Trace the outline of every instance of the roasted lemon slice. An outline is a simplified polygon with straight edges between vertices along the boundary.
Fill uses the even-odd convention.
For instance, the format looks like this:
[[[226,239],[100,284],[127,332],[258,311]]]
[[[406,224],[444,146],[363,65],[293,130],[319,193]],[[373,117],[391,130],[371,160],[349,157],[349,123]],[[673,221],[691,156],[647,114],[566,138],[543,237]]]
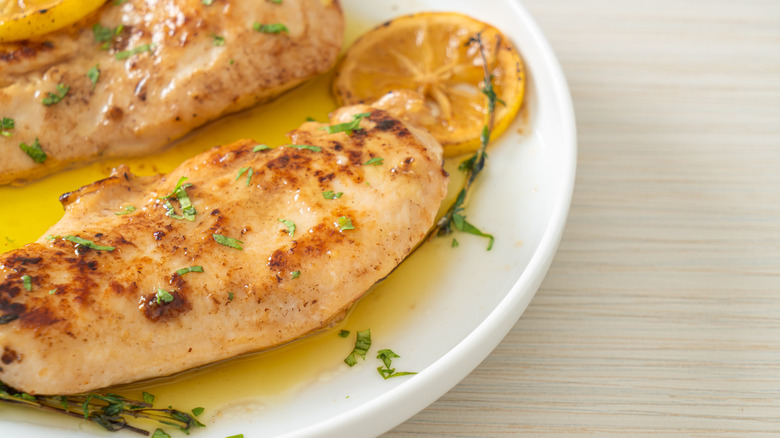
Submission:
[[[103,4],[106,0],[0,0],[0,42],[4,42],[21,40],[51,32],[71,24],[89,14]]]
[[[482,91],[484,84],[483,60],[479,52],[479,45],[470,41],[479,33],[483,44],[488,66],[499,102],[496,108],[493,134],[497,135],[504,131],[520,109],[523,99],[525,84],[523,63],[517,51],[508,39],[492,26],[461,14],[433,12],[404,16],[379,26],[365,34],[350,47],[338,68],[332,84],[332,91],[339,104],[372,103],[381,99],[388,110],[399,109],[402,114],[393,114],[427,128],[444,146],[446,156],[453,156],[477,150],[487,113],[486,96]],[[404,109],[413,115],[403,114]]]

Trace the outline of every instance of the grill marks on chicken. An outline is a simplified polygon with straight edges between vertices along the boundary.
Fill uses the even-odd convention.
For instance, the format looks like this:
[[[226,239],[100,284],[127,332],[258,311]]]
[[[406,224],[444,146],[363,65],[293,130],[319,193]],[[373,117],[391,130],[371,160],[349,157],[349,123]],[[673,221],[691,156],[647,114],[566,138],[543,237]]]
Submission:
[[[66,167],[106,157],[141,156],[160,150],[172,140],[209,121],[268,99],[328,70],[334,63],[342,45],[344,22],[338,0],[287,0],[283,2],[220,0],[208,6],[197,0],[130,0],[119,5],[109,1],[94,14],[68,28],[28,41],[0,44],[0,116],[15,119],[11,137],[0,136],[0,150],[5,158],[0,163],[0,184],[30,180]],[[47,157],[44,163],[37,163],[19,147],[21,142],[32,145],[36,137]],[[61,102],[46,106],[41,101],[50,93],[56,92],[59,84],[70,87]],[[254,24],[285,24],[287,31],[267,33],[253,29]],[[96,39],[93,29],[98,24],[107,32],[104,41]],[[94,66],[101,72],[94,85],[87,74]],[[133,51],[139,51],[122,59],[122,55]]]
[[[291,145],[264,150],[247,140],[209,150],[188,160],[168,175],[137,178],[125,167],[115,169],[112,176],[62,196],[66,215],[46,233],[52,236],[0,256],[0,381],[31,394],[68,394],[168,374],[251,351],[273,347],[329,325],[375,283],[390,273],[428,232],[445,193],[447,177],[442,168],[442,149],[428,134],[411,128],[380,110],[359,106],[336,110],[330,124],[350,122],[357,113],[372,112],[350,136],[345,133],[328,134],[319,123],[309,122],[291,133]],[[192,221],[168,216],[167,200],[178,216],[187,202],[176,196],[168,198],[182,177],[189,178],[181,185],[196,212]],[[103,247],[101,251],[66,239],[72,235]],[[217,241],[216,234],[236,240],[229,246]],[[382,165],[365,165],[374,156],[383,158]],[[329,200],[324,191],[343,194]],[[202,267],[202,272],[183,270],[193,266]],[[24,276],[29,276],[30,291],[25,286]]]

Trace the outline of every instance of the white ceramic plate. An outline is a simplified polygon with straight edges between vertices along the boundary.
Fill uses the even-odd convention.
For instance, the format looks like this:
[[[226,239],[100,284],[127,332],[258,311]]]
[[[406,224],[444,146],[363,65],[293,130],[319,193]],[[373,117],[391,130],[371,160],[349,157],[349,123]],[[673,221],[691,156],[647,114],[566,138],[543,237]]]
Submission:
[[[461,247],[450,249],[450,239],[438,239],[427,243],[401,266],[416,266],[415,287],[424,290],[424,298],[416,300],[401,324],[390,333],[380,334],[381,343],[403,354],[403,369],[421,371],[415,376],[384,380],[377,374],[375,361],[366,361],[345,372],[337,372],[308,383],[291,398],[256,407],[248,402],[240,415],[216,418],[207,428],[194,431],[194,437],[225,437],[240,433],[247,437],[368,437],[380,435],[425,408],[464,378],[490,353],[517,321],[539,286],[551,262],[564,227],[573,188],[576,159],[576,136],[572,105],[565,79],[550,47],[525,9],[516,0],[397,0],[377,2],[341,0],[354,35],[402,14],[434,10],[461,12],[495,25],[513,40],[526,64],[528,83],[525,113],[491,147],[488,162],[467,210],[469,221],[497,237],[493,250],[485,251],[486,240],[467,235],[457,235]],[[107,434],[84,422],[58,419],[63,425],[41,425],[0,415],[2,436],[138,436],[130,433]],[[435,260],[430,269],[420,269],[420,264]]]

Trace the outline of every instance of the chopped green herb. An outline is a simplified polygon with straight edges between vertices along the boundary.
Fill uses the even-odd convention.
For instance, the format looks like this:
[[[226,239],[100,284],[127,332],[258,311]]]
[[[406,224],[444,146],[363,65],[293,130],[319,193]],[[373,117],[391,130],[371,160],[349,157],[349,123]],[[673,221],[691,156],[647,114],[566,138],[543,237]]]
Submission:
[[[49,236],[48,239],[53,240],[57,238],[62,237],[63,239],[82,246],[92,249],[102,251],[113,251],[116,247],[98,245],[92,241],[85,239],[72,235],[68,235],[64,236]]]
[[[236,182],[245,172],[247,174],[246,185],[247,186],[251,185],[250,184],[251,177],[253,176],[253,169],[250,167],[242,167],[244,168],[240,168],[237,177],[235,178]]]
[[[14,119],[10,118],[3,117],[0,123],[0,134],[7,137],[11,137],[13,135],[8,131],[15,128],[15,123]]]
[[[337,335],[343,338],[347,338],[350,333],[350,331],[346,330],[340,330],[340,331]]]
[[[346,217],[342,216],[338,218],[338,223],[337,223],[340,230],[341,231],[355,229],[353,225],[352,220]]]
[[[231,65],[233,65],[235,61],[232,59],[229,61],[230,66]]]
[[[489,240],[487,251],[491,250],[494,243],[494,236],[490,234],[484,233],[482,232],[473,225],[467,221],[464,216],[458,213],[454,213],[452,216],[452,223],[456,229],[464,232],[482,237],[488,238]]]
[[[282,32],[289,33],[288,29],[283,23],[262,24],[255,22],[253,25],[253,29],[259,32],[266,33],[276,34]]]
[[[212,34],[213,40],[213,45],[217,47],[226,45],[225,44],[225,38],[221,36],[214,34]]]
[[[324,191],[322,196],[326,199],[331,200],[340,198],[343,194],[343,192],[339,192],[335,193],[332,191]]]
[[[301,149],[305,149],[310,150],[314,152],[319,152],[321,151],[321,147],[312,145],[302,145],[291,144],[286,146],[289,147]]]
[[[398,372],[393,368],[390,367],[393,358],[400,358],[400,356],[388,349],[383,349],[378,352],[377,358],[381,360],[384,365],[377,368],[380,375],[386,380],[393,377],[397,377],[401,376],[417,374],[416,372]]]
[[[100,48],[103,50],[108,50],[110,46],[113,39],[121,33],[124,27],[122,24],[113,29],[103,26],[99,22],[92,26],[93,35],[94,39],[98,42],[103,43]]]
[[[204,272],[202,266],[198,265],[194,265],[194,266],[183,268],[180,269],[175,272],[178,276],[182,276],[185,274],[192,272],[197,272],[201,273]]]
[[[356,355],[361,357],[361,358],[365,359],[365,356],[371,345],[370,329],[365,330],[357,332],[357,336],[355,346],[352,352],[344,361],[350,367],[354,366],[357,362]]]
[[[132,49],[118,52],[115,55],[115,59],[119,60],[123,60],[128,58],[134,55],[139,54],[146,52],[152,52],[154,45],[152,44],[145,44],[140,46],[139,46]]]
[[[459,243],[456,238],[453,238],[452,243],[452,247],[455,248],[453,247],[458,247],[459,245]]]
[[[235,435],[227,437],[228,438],[244,438],[244,435],[242,434],[238,434],[236,435]]]
[[[276,4],[281,4],[282,2],[282,0],[269,0],[272,2]]]
[[[202,4],[209,6],[212,5],[214,0],[201,0]]]
[[[174,296],[172,295],[172,291],[168,291],[161,288],[157,288],[156,299],[157,304],[169,303],[173,301],[174,300]]]
[[[175,219],[185,219],[193,222],[197,213],[186,191],[187,188],[192,186],[192,184],[182,184],[189,178],[185,177],[181,177],[178,181],[175,187],[169,195],[157,198],[165,201],[163,204],[166,210],[166,215]],[[179,202],[182,209],[182,214],[181,216],[175,213],[175,209],[168,199],[175,196]]]
[[[136,210],[136,207],[131,205],[129,205],[122,207],[122,212],[113,213],[116,215],[125,215],[130,213]]]
[[[232,301],[234,298],[234,294],[233,292],[229,292],[228,295],[228,301]]]
[[[291,274],[291,278],[294,279],[298,278],[300,276],[301,272],[302,271],[293,271]]]
[[[121,5],[127,2],[127,0],[114,0],[113,3],[115,6]]]
[[[308,122],[312,122],[316,121],[316,119],[310,116],[307,116],[305,120]]]
[[[283,223],[287,228],[287,231],[290,237],[294,237],[295,229],[296,231],[296,226],[292,221],[285,219],[278,219],[278,221]]]
[[[371,165],[378,166],[382,164],[383,164],[383,158],[379,157],[374,157],[363,164],[365,165]]]
[[[242,246],[243,242],[235,239],[218,234],[213,234],[213,239],[218,243],[222,245],[230,247],[236,249],[243,250]]]
[[[99,79],[100,73],[99,64],[97,64],[91,68],[87,73],[88,78],[92,84],[92,90],[94,90]]]
[[[326,130],[328,134],[332,134],[341,132],[345,132],[347,135],[351,135],[353,131],[363,129],[359,124],[362,119],[370,116],[372,114],[369,112],[353,115],[353,121],[329,126],[320,128],[321,129]]]
[[[260,144],[255,146],[254,146],[252,151],[255,152],[259,152],[259,151],[271,149],[268,145],[264,144]]]
[[[36,138],[32,145],[28,145],[24,142],[20,143],[19,147],[35,162],[40,164],[45,162],[47,158],[47,154],[43,151],[41,146],[37,137]]]
[[[201,407],[197,407],[193,409],[192,410],[193,415],[198,416],[202,414],[205,410],[205,408]]]
[[[67,94],[70,88],[70,86],[61,83],[56,86],[57,90],[56,93],[48,92],[46,97],[41,102],[46,106],[50,106],[55,104],[61,101]]]
[[[26,290],[31,291],[32,289],[32,281],[30,276],[28,275],[24,275],[21,277],[23,281],[23,285]]]
[[[171,436],[159,428],[155,430],[156,431],[152,434],[151,438],[171,438]]]
[[[143,393],[142,391],[142,397],[144,402],[149,404],[152,405],[155,399],[155,396],[152,394],[144,391]]]
[[[51,295],[52,295],[56,293],[57,291],[56,287],[55,289],[52,289],[47,292]]]

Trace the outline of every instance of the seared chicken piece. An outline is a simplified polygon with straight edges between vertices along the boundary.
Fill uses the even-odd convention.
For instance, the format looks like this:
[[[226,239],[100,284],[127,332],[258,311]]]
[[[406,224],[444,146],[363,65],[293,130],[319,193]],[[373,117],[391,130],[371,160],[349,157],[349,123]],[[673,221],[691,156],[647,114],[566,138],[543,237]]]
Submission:
[[[0,135],[0,184],[30,180],[74,164],[93,161],[101,157],[139,156],[160,150],[172,140],[209,121],[268,99],[330,69],[342,46],[344,23],[338,0],[287,0],[278,3],[266,0],[216,0],[209,6],[199,0],[130,0],[119,5],[110,0],[94,14],[68,28],[28,41],[0,44],[0,118],[14,119],[14,128],[4,130],[10,137]],[[36,139],[47,159],[40,163],[20,148],[20,142],[32,147]]]
[[[166,176],[136,177],[126,168],[116,168],[112,176],[62,196],[65,216],[38,241],[0,256],[0,381],[30,394],[69,394],[172,373],[244,353],[279,345],[331,324],[377,281],[389,274],[425,236],[446,193],[447,176],[442,167],[442,147],[427,133],[411,128],[382,111],[365,106],[338,109],[330,121],[334,124],[359,120],[361,130],[328,134],[321,123],[309,122],[291,133],[291,145],[270,149],[248,140],[214,148],[190,159]]]

